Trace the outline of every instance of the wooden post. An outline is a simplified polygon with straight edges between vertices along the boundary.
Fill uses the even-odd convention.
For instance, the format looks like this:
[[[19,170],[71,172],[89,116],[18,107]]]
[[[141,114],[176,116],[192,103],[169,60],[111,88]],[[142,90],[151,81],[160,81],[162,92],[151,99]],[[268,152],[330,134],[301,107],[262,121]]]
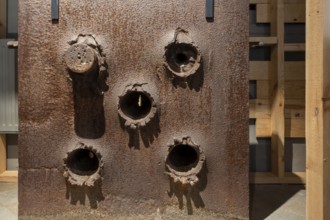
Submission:
[[[0,174],[6,171],[6,138],[5,134],[0,134]]]
[[[0,38],[5,38],[6,36],[6,22],[7,18],[6,20],[7,15],[6,10],[7,12],[7,0],[0,0]]]
[[[306,127],[307,153],[307,219],[320,220],[326,220],[330,219],[330,127],[330,16],[330,2],[325,0],[307,0],[307,17],[306,28],[307,32],[306,57]]]
[[[284,0],[275,0],[271,2],[271,35],[277,37],[277,44],[272,49],[271,61],[272,65],[271,82],[272,94],[271,113],[271,121],[272,143],[272,171],[276,176],[281,177],[285,177],[284,150],[285,131],[285,127],[284,100],[285,102],[284,89],[285,86],[284,81]]]

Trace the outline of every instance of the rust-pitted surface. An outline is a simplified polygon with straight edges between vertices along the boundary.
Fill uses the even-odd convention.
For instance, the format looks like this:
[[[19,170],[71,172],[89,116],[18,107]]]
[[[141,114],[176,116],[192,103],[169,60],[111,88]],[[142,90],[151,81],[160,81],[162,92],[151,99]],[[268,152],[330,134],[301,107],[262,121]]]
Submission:
[[[186,219],[204,219],[221,219],[219,215],[248,219],[248,91],[247,87],[248,43],[248,1],[237,0],[227,1],[215,1],[215,18],[213,23],[205,20],[205,1],[165,0],[115,1],[104,0],[84,1],[60,1],[60,18],[58,23],[51,23],[51,1],[37,0],[20,0],[19,5],[19,30],[20,34],[19,63],[20,164],[19,173],[19,218],[37,219],[62,213],[60,219],[74,219],[86,212],[96,218],[117,219]],[[186,188],[174,183],[166,173],[166,160],[169,145],[173,144],[173,138],[181,140],[189,136],[205,155],[205,161],[195,186]],[[103,157],[102,182],[93,187],[71,185],[63,176],[65,170],[62,160],[80,144],[91,146]],[[130,132],[118,116],[118,100],[127,86],[141,83],[157,105],[155,118],[143,127]],[[71,46],[69,42],[76,40],[78,36],[92,36],[100,47],[107,68],[99,68],[102,80],[108,79],[105,84],[89,75],[81,81],[83,74],[70,74],[65,61],[65,53]],[[195,73],[183,78],[174,76],[163,63],[167,46],[172,43],[178,29],[183,30],[201,55],[201,62]]]

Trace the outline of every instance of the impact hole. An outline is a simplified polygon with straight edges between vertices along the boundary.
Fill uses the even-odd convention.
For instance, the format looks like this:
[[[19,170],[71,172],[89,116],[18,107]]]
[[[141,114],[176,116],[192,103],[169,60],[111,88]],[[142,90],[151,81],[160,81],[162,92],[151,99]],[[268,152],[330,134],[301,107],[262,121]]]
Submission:
[[[176,171],[185,172],[189,171],[191,169],[197,165],[199,159],[199,155],[193,147],[189,145],[176,145],[170,152],[168,158],[168,162],[170,163],[171,167],[175,169]]]
[[[89,176],[97,172],[99,168],[99,160],[95,153],[93,151],[86,149],[78,149],[76,150],[75,150],[71,153],[70,154],[67,160],[67,166],[71,172],[72,172],[78,175],[85,176]]]
[[[133,92],[129,92],[121,98],[120,103],[120,108],[122,111],[126,116],[135,120],[144,118],[145,117],[150,113],[152,106],[152,102],[148,96],[145,93],[141,92],[131,91]]]
[[[173,71],[177,73],[183,73],[188,72],[192,69],[194,68],[198,68],[200,64],[199,65],[200,55],[198,49],[194,45],[185,43],[172,43],[166,47],[165,56],[166,62],[171,71]]]
[[[176,59],[176,63],[178,63],[180,65],[185,64],[189,62],[188,56],[183,53],[177,53],[175,59]]]

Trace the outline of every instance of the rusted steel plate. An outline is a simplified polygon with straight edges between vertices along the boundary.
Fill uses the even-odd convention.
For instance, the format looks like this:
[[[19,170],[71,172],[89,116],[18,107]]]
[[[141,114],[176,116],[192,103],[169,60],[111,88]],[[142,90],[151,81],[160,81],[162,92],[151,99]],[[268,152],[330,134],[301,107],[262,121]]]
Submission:
[[[205,19],[205,1],[164,0],[116,1],[94,0],[60,1],[59,20],[55,23],[50,19],[51,1],[23,0],[19,2],[19,107],[20,123],[19,214],[22,219],[50,216],[61,214],[64,220],[87,214],[95,218],[120,219],[221,219],[220,216],[248,218],[248,11],[248,1],[237,0],[229,1],[215,1],[213,22]]]

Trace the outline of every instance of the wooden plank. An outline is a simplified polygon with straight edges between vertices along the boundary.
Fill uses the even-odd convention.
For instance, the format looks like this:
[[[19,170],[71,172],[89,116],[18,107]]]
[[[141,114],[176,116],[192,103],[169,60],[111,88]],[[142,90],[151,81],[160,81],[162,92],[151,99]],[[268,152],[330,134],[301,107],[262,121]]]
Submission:
[[[304,138],[305,136],[305,119],[303,118],[293,118],[289,119],[285,119],[285,137],[288,138]]]
[[[254,43],[259,46],[269,45],[273,45],[277,44],[277,37],[249,37],[249,42],[253,44]]]
[[[284,64],[284,0],[274,0],[271,4],[271,36],[277,36],[278,42],[276,46],[272,48],[272,54],[271,59],[273,66],[271,74],[271,88],[273,88],[271,111],[271,127],[272,137],[271,135],[272,143],[272,172],[279,177],[284,177],[285,173],[285,165],[284,161],[285,153],[284,149],[285,133],[285,116],[284,112],[285,100],[285,95]]]
[[[270,4],[271,2],[271,0],[250,0],[250,4]],[[306,2],[306,0],[284,0],[284,3],[287,4],[291,4],[298,3],[305,4]]]
[[[285,92],[286,90],[285,97],[287,99],[304,99],[305,97],[305,81],[303,80],[298,80],[294,81],[285,81]]]
[[[0,174],[0,182],[10,182],[15,183],[13,182],[18,182],[18,171],[5,171],[4,173]]]
[[[269,61],[250,61],[250,68],[249,79],[252,80],[270,80],[271,62]],[[286,61],[288,62],[284,62],[284,68],[285,80],[305,80],[305,62],[303,61]]]
[[[5,134],[0,134],[0,174],[4,172],[5,170],[6,172],[6,138]]]
[[[295,119],[305,119],[305,108],[299,109],[289,109],[285,108],[285,118],[288,119],[292,118]]]
[[[286,119],[291,118],[300,119],[304,119],[305,117],[305,99],[288,99],[286,100],[285,109],[285,117]]]
[[[287,52],[301,52],[305,51],[305,44],[303,43],[286,43],[284,47],[284,50]]]
[[[256,4],[265,3],[263,4],[268,3],[271,1],[269,0],[250,0],[250,4]]]
[[[256,118],[260,119],[261,118],[265,118],[270,119],[271,115],[270,110],[270,104],[268,99],[256,99],[254,100],[250,100],[250,113],[249,111],[250,118]]]
[[[304,23],[306,19],[305,18],[305,12],[306,8],[305,3],[293,3],[291,4],[285,4],[284,7],[284,22],[287,23]],[[257,23],[270,23],[271,21],[271,4],[257,4]]]
[[[330,205],[330,141],[330,95],[329,91],[330,85],[330,64],[329,60],[330,54],[330,1],[320,0],[315,0],[311,1],[307,1],[306,44],[306,122],[307,170],[307,202],[306,206],[307,210],[307,219],[320,220],[325,220],[330,219],[330,213],[329,209]]]
[[[256,121],[256,137],[262,138],[263,137],[271,137],[271,123],[270,119],[257,118]]]
[[[6,10],[7,6],[6,5],[7,0],[0,0],[0,38],[6,38],[6,19],[7,15]]]
[[[285,173],[286,174],[282,177],[279,177],[269,172],[257,172],[255,173],[250,173],[250,183],[255,184],[305,184],[306,182],[306,174],[305,172]]]
[[[303,118],[287,118],[289,119],[285,119],[285,138],[304,138],[305,136],[305,119]],[[271,124],[271,120],[266,118],[257,118],[256,121],[256,137],[262,138],[263,137],[272,137]],[[250,117],[253,118],[255,117]]]
[[[305,80],[305,62],[303,61],[299,61],[289,62],[289,61],[284,63],[284,69],[285,79],[286,81],[291,80]]]
[[[257,83],[257,99],[269,99],[271,96],[271,81],[269,80],[258,80]]]
[[[250,61],[249,64],[250,64],[249,71],[249,79],[252,80],[269,80],[270,78],[270,62],[268,61]]]

